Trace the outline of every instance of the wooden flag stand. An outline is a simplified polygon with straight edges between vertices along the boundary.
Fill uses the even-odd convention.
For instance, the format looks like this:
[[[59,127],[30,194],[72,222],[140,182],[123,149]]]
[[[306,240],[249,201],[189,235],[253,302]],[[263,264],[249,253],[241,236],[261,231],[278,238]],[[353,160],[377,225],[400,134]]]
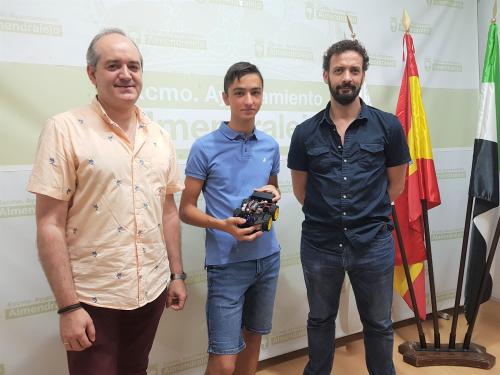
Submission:
[[[500,236],[500,217],[498,221],[485,269],[483,273],[480,291],[475,304],[474,314],[465,337],[463,344],[455,344],[456,330],[460,299],[461,295],[471,220],[473,198],[469,195],[464,233],[455,302],[452,327],[450,335],[450,341],[448,345],[441,345],[439,339],[439,332],[437,326],[437,313],[431,251],[430,245],[429,228],[425,203],[422,204],[423,208],[426,248],[427,253],[432,305],[432,313],[434,324],[434,333],[435,343],[429,345],[425,342],[425,338],[419,318],[418,309],[415,301],[413,288],[409,272],[409,268],[395,211],[393,205],[393,218],[407,281],[419,334],[420,342],[409,341],[399,345],[398,352],[403,355],[403,361],[416,367],[435,366],[462,366],[486,369],[492,368],[495,364],[496,360],[494,356],[487,353],[484,347],[470,342],[482,295],[487,283],[487,277],[489,273]]]

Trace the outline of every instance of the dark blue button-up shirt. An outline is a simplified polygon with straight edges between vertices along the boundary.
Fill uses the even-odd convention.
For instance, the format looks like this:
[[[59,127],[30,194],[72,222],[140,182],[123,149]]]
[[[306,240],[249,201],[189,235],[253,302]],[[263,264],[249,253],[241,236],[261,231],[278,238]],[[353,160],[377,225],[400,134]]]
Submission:
[[[325,109],[296,127],[292,137],[288,158],[289,169],[308,172],[303,210],[305,217],[303,224],[302,236],[320,249],[329,249],[341,247],[348,241],[354,248],[362,248],[368,245],[378,232],[390,223],[390,201],[387,191],[388,183],[386,168],[404,164],[411,161],[403,129],[395,116],[366,105],[362,101],[360,114],[346,130],[343,144],[330,117],[330,102]]]

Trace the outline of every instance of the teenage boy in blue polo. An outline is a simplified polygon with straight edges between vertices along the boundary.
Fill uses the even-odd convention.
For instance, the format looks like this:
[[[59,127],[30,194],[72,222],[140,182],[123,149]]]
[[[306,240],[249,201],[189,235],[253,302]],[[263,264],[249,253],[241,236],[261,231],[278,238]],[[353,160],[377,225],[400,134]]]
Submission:
[[[270,332],[280,261],[279,254],[280,248],[273,229],[262,233],[260,225],[241,229],[237,224],[245,224],[245,219],[231,216],[234,210],[255,190],[273,193],[275,202],[280,198],[277,175],[279,171],[279,147],[274,139],[255,128],[255,117],[261,106],[263,98],[263,78],[256,66],[246,62],[239,62],[230,67],[224,79],[224,91],[222,95],[225,104],[231,108],[230,122],[222,122],[218,129],[197,140],[193,145],[187,161],[185,185],[180,204],[180,215],[183,222],[206,229],[206,263],[208,292],[206,307],[209,358],[205,374],[255,374],[260,350],[261,336]],[[196,206],[201,191],[205,199],[206,207],[205,213]]]

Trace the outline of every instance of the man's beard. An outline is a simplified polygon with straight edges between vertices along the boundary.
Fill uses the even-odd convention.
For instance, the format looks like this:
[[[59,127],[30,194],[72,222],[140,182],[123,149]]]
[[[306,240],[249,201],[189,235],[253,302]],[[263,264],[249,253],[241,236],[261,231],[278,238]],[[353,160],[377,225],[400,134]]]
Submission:
[[[328,80],[328,84],[331,95],[339,104],[344,105],[348,105],[352,103],[358,96],[361,89],[361,85],[357,87],[351,84],[340,85],[335,87],[336,88],[332,87],[330,80]],[[341,90],[346,88],[351,89],[351,92],[345,94],[341,93]]]

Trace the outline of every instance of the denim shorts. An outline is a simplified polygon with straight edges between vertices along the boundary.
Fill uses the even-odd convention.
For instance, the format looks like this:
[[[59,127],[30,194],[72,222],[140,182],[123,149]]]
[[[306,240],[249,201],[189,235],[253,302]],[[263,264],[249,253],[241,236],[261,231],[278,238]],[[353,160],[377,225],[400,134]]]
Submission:
[[[206,306],[206,313],[208,333],[208,353],[221,355],[226,354],[238,354],[246,347],[242,335],[242,327],[253,333],[262,335],[267,334],[271,331],[273,310],[280,264],[280,253],[277,252],[269,256],[259,259],[228,264],[207,266],[207,280],[208,290]]]

